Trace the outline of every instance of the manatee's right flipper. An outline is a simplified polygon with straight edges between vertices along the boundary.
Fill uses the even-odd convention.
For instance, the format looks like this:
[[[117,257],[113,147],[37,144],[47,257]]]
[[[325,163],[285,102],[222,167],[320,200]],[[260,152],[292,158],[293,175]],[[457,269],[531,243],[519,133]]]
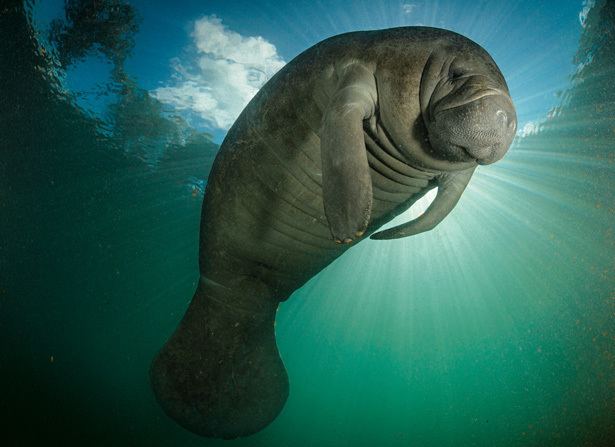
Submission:
[[[153,361],[150,371],[151,382],[157,400],[168,415],[185,428],[203,436],[230,439],[253,434],[262,429],[275,419],[283,407],[289,392],[288,377],[277,348],[274,331],[274,322],[278,301],[271,299],[271,294],[266,286],[255,278],[242,278],[230,287],[202,278],[191,304],[178,328]]]
[[[377,101],[377,91],[373,72],[359,63],[354,63],[338,70],[339,83],[323,118],[321,133],[321,149],[324,209],[333,237],[337,242],[350,243],[354,239],[360,237],[366,229],[370,219],[372,204],[372,186],[363,132],[363,121],[374,115]]]
[[[437,179],[438,191],[435,198],[424,214],[409,222],[372,234],[369,238],[378,240],[395,239],[406,237],[429,231],[436,227],[453,209],[456,205],[469,182],[475,170],[475,166],[464,171],[459,171],[440,174]]]

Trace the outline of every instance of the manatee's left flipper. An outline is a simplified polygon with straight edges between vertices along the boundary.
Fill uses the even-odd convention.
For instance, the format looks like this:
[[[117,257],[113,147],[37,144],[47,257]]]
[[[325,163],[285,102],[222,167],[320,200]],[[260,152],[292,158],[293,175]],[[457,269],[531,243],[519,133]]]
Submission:
[[[363,132],[363,121],[372,117],[375,112],[377,100],[377,92],[373,72],[360,63],[354,63],[338,70],[339,83],[324,116],[321,131],[321,149],[324,210],[334,239],[339,242],[348,243],[361,236],[366,229],[370,218],[372,205],[372,186]]]

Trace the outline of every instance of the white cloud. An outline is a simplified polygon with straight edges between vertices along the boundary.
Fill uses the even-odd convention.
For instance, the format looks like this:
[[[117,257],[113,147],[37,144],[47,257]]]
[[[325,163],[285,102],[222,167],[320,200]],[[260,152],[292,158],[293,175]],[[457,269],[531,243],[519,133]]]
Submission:
[[[194,113],[214,128],[228,129],[246,105],[269,78],[284,66],[285,62],[278,54],[275,46],[260,36],[244,36],[227,28],[220,19],[214,16],[205,16],[195,22],[192,34],[196,56],[195,60],[187,61],[176,59],[172,60],[174,71],[173,80],[167,85],[154,90],[150,93],[163,103],[172,105],[179,110],[186,110]]]
[[[518,133],[520,137],[524,137],[538,133],[540,129],[540,123],[538,122],[532,121],[528,121]]]
[[[586,25],[587,16],[592,7],[595,5],[595,0],[584,0],[582,5],[582,9],[579,13],[579,20],[582,27],[584,28]]]
[[[415,9],[417,5],[416,4],[404,3],[401,7],[405,15],[406,14],[411,14]]]

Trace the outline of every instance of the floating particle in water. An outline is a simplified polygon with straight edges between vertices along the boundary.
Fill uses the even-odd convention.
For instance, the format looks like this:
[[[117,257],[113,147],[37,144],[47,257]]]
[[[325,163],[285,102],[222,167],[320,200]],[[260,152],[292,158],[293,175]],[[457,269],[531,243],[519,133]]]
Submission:
[[[190,176],[185,184],[192,197],[196,198],[199,197],[203,197],[205,190],[206,182],[204,179],[200,179],[196,177]]]

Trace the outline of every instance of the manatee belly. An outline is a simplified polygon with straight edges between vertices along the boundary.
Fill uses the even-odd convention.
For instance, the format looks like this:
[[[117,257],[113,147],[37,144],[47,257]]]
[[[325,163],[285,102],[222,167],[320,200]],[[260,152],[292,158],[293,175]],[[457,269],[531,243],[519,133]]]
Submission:
[[[259,277],[281,293],[276,298],[282,300],[347,250],[350,246],[336,244],[332,239],[324,211],[322,195],[322,179],[320,163],[320,140],[315,131],[306,126],[298,126],[292,131],[274,134],[277,138],[265,137],[245,124],[241,132],[224,142],[211,174],[203,208],[201,235],[201,269],[203,274],[213,277],[226,273],[221,270]],[[373,185],[373,225],[364,237],[405,206],[410,206],[413,197],[419,196],[429,188],[429,182],[433,175],[416,173],[406,166],[406,172],[402,167],[404,163],[385,151],[376,136],[366,130],[366,141]]]

